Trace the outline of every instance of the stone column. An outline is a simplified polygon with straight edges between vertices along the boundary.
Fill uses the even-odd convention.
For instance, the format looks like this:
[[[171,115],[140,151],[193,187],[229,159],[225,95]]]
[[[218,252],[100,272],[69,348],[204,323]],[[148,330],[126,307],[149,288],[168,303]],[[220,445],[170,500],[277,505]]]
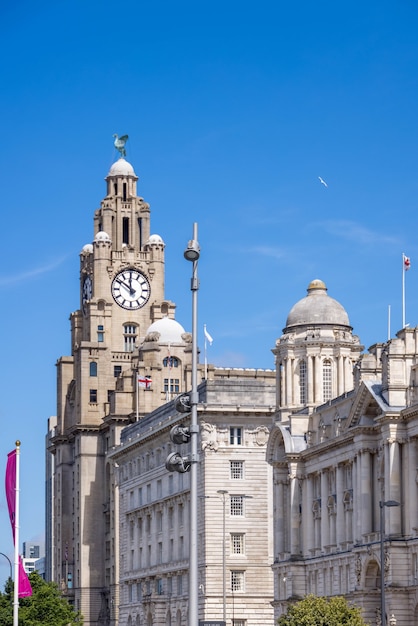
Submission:
[[[294,475],[290,475],[290,514],[291,518],[290,521],[290,551],[292,555],[300,555],[300,520],[299,497],[299,479]]]
[[[336,540],[337,546],[341,546],[343,542],[348,540],[345,531],[345,518],[343,497],[344,495],[344,469],[342,465],[338,465],[336,471],[336,488],[337,506],[336,529]]]
[[[323,549],[330,544],[329,529],[329,524],[328,505],[327,507],[328,499],[328,474],[325,470],[321,474],[321,548]]]
[[[314,371],[314,359],[312,356],[308,356],[307,359],[307,398],[308,404],[312,404],[314,401],[314,389],[313,385],[314,385],[313,379]]]
[[[336,358],[338,358],[337,367],[337,395],[339,395],[343,394],[345,390],[344,387],[344,360],[342,355],[341,354]]]
[[[286,400],[285,404],[289,407],[293,404],[292,391],[292,376],[291,359],[287,356],[285,363],[285,373],[286,395]]]
[[[407,467],[408,469],[406,479],[408,481],[407,490],[408,495],[407,502],[405,502],[405,520],[408,520],[409,528],[405,529],[407,534],[412,534],[416,532],[415,530],[418,526],[418,510],[416,505],[417,497],[417,439],[413,438],[408,441],[407,448]]]
[[[385,499],[393,500],[401,503],[401,447],[398,441],[390,439],[387,446],[388,450],[389,482],[388,497]],[[389,517],[390,522],[386,527],[386,534],[397,534],[401,532],[401,506],[397,507],[384,507],[389,510],[389,515],[386,516],[386,521]]]
[[[304,539],[303,554],[306,556],[310,556],[311,552],[315,547],[314,534],[314,524],[312,511],[313,499],[313,489],[312,476],[310,475],[305,477],[303,484],[303,506],[302,513],[303,535]]]
[[[372,532],[372,506],[371,495],[372,491],[371,456],[369,450],[363,450],[358,457],[360,464],[360,473],[361,477],[360,486],[361,486],[360,493],[360,504],[361,526],[361,536]]]
[[[275,481],[276,499],[275,523],[276,531],[276,554],[285,552],[285,521],[284,517],[286,514],[287,508],[285,504],[285,489],[286,489],[284,481],[280,478]]]

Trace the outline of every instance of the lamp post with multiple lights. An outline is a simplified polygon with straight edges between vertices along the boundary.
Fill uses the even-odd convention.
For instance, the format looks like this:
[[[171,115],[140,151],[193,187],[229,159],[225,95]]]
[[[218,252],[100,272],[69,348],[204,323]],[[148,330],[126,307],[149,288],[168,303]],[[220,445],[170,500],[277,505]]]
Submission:
[[[197,387],[197,294],[199,287],[197,268],[200,255],[200,249],[197,238],[197,223],[193,224],[193,238],[189,242],[184,254],[185,259],[193,263],[191,284],[192,298],[192,375],[190,401],[191,413],[191,418],[189,431],[191,447],[190,486],[190,542],[189,565],[189,626],[198,626],[198,551],[197,547],[198,541],[197,523],[198,515],[197,477],[198,467],[198,437],[199,429],[197,415],[198,396]]]
[[[379,501],[380,511],[380,563],[381,583],[380,598],[381,622],[382,626],[386,626],[385,592],[385,571],[384,544],[385,522],[385,507],[395,507],[400,506],[399,502],[392,500],[386,501]]]

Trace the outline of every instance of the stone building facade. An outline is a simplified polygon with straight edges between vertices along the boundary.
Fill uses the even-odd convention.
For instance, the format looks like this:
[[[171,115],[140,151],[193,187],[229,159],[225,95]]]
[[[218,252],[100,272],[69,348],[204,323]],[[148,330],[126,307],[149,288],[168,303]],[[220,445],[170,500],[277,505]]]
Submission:
[[[276,617],[286,611],[289,603],[309,593],[326,596],[342,595],[362,608],[365,620],[373,626],[381,624],[381,582],[383,566],[385,621],[404,626],[418,625],[418,486],[417,482],[418,420],[417,370],[418,366],[418,328],[404,328],[391,340],[371,347],[367,353],[362,353],[358,338],[352,334],[347,314],[340,304],[328,296],[323,282],[313,280],[308,289],[308,296],[297,303],[289,314],[285,328],[275,347],[277,374],[278,402],[268,446],[267,460],[273,466],[274,532],[274,603]],[[385,559],[381,563],[381,548]]]
[[[198,419],[200,431],[198,482],[198,578],[199,582],[198,613],[200,620],[218,621],[224,618],[229,626],[260,626],[273,623],[272,530],[271,469],[265,460],[267,442],[275,398],[274,371],[226,370],[210,368],[208,380],[199,385]],[[169,452],[177,449],[187,455],[188,444],[177,446],[170,442],[170,429],[177,424],[187,425],[189,417],[176,411],[175,404],[171,402],[123,430],[120,445],[108,454],[108,459],[117,466],[120,507],[120,624],[131,626],[143,625],[180,626],[188,624],[188,585],[190,513],[189,506],[189,473],[169,473],[164,465]]]
[[[47,481],[52,498],[47,514],[48,570],[84,617],[85,626],[118,623],[119,587],[118,501],[113,466],[106,461],[107,451],[119,443],[122,428],[147,414],[190,387],[191,337],[174,318],[175,304],[165,298],[165,264],[163,239],[150,231],[150,207],[137,193],[137,177],[131,164],[121,157],[111,167],[106,178],[106,195],[93,217],[93,242],[85,245],[80,254],[80,307],[71,314],[71,356],[61,356],[57,363],[57,415],[48,437],[48,450],[53,456]],[[148,381],[147,388],[138,386],[137,379]]]
[[[131,164],[122,157],[112,165],[106,178],[106,195],[93,217],[93,240],[80,251],[80,307],[71,314],[71,356],[61,356],[57,363],[57,418],[50,419],[47,440],[47,541],[47,572],[83,615],[85,626],[138,624],[187,625],[188,548],[188,475],[172,475],[165,469],[165,458],[170,448],[169,425],[185,417],[173,412],[173,399],[191,388],[192,337],[175,319],[175,304],[165,297],[165,245],[161,237],[150,232],[150,207],[137,193],[138,178]],[[200,536],[201,614],[221,619],[225,604],[229,624],[254,626],[272,620],[273,577],[270,566],[272,555],[272,511],[269,497],[272,469],[265,462],[268,431],[275,404],[275,371],[237,371],[198,365],[198,382],[203,384],[199,414],[202,420]],[[224,542],[228,568],[222,584],[221,547]],[[225,504],[226,537],[222,537],[221,505]],[[170,542],[158,540],[159,527],[170,533]],[[232,460],[243,475],[232,478]],[[166,516],[171,505],[174,512],[170,523]],[[139,490],[143,489],[144,505],[140,505]],[[226,490],[221,501],[217,489]],[[242,499],[242,515],[237,514]]]

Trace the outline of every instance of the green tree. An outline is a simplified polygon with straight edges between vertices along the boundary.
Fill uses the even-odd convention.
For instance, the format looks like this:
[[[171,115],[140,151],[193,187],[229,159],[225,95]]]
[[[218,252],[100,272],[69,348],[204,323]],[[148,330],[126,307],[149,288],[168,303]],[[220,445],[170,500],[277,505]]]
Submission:
[[[29,576],[33,592],[31,597],[19,599],[19,605],[18,622],[19,626],[43,626],[47,625],[60,626],[80,626],[83,622],[81,615],[70,605],[66,598],[61,595],[59,588],[55,583],[48,583],[41,578],[37,572],[33,572]],[[5,593],[0,593],[0,626],[11,626],[13,623],[13,585],[9,579],[5,586]]]
[[[342,597],[331,597],[333,598],[317,597],[312,594],[307,596],[303,599],[290,606],[286,615],[282,615],[277,621],[278,626],[368,626],[362,617],[360,608],[348,605],[347,601]]]

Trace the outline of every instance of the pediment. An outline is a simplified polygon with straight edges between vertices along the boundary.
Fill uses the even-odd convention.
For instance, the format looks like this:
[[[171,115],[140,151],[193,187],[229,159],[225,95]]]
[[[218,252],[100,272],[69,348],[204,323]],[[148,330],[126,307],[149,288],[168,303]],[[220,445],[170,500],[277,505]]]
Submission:
[[[384,412],[386,404],[381,393],[382,386],[379,380],[371,381],[362,381],[353,403],[347,419],[346,429],[352,428],[359,425],[370,426],[374,424],[376,418]]]

